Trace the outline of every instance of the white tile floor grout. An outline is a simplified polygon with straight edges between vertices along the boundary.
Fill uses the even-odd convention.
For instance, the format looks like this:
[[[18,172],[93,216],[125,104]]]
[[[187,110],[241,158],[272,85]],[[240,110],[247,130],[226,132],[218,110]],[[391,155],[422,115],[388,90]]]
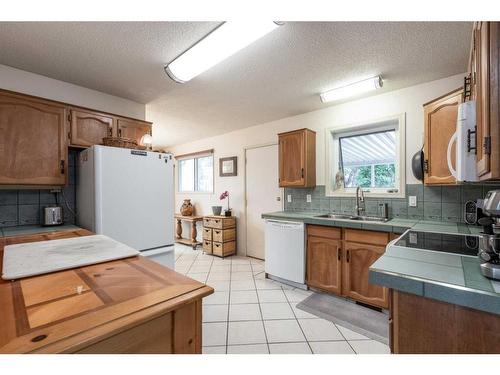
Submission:
[[[368,338],[341,326],[315,316],[296,308],[296,304],[309,296],[311,292],[298,289],[265,278],[264,262],[256,259],[238,256],[234,256],[223,259],[205,254],[200,250],[195,250],[187,246],[175,244],[176,265],[176,271],[213,287],[216,292],[203,300],[203,354],[265,354],[269,353],[294,354],[310,353],[325,354],[389,353],[388,346]]]

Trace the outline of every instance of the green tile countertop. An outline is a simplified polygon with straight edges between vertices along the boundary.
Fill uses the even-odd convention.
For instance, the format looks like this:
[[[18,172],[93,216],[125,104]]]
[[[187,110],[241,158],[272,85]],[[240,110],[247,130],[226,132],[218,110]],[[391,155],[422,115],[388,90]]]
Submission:
[[[370,283],[381,285],[394,289],[450,303],[496,314],[500,314],[500,282],[489,280],[481,274],[479,266],[480,262],[478,258],[395,246],[391,243],[387,248],[386,253],[371,266],[369,276]],[[320,225],[402,233],[410,228],[417,231],[456,234],[479,234],[481,227],[459,223],[454,223],[435,221],[401,219],[395,218],[384,223],[380,222],[362,222],[345,219],[337,219],[317,218],[323,212],[297,211],[281,211],[261,215],[263,219],[288,220]]]
[[[26,235],[40,233],[44,233],[62,231],[67,230],[80,229],[80,227],[74,225],[68,224],[69,225],[47,226],[35,225],[31,225],[8,227],[2,228],[0,233],[2,237],[18,236],[22,235]]]
[[[336,219],[320,218],[316,216],[328,213],[326,212],[294,211],[279,211],[275,212],[262,214],[262,219],[269,219],[295,221],[303,222],[306,224],[311,224],[369,230],[390,232],[397,233],[402,233],[411,228],[415,230],[443,233],[468,234],[476,234],[480,232],[481,227],[459,223],[404,219],[395,218],[385,222],[363,222],[346,219]]]
[[[480,269],[480,259],[474,257],[409,248],[401,247],[392,242],[388,246],[385,253],[370,267],[369,278],[370,283],[377,284],[404,292],[496,314],[500,314],[500,282],[490,280],[482,275]]]

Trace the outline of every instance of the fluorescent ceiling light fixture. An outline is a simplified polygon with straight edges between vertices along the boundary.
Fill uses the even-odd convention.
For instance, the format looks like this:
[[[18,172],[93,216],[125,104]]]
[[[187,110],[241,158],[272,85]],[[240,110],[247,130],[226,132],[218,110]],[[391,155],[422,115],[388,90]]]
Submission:
[[[364,80],[345,86],[333,89],[320,94],[321,102],[328,102],[335,101],[350,97],[366,92],[372,91],[380,88],[384,85],[381,76],[377,76]]]
[[[225,22],[189,49],[166,66],[164,71],[174,80],[180,83],[184,83],[188,81],[222,61],[265,35],[280,26],[280,24],[272,21],[255,21],[253,22],[246,21],[242,22]]]

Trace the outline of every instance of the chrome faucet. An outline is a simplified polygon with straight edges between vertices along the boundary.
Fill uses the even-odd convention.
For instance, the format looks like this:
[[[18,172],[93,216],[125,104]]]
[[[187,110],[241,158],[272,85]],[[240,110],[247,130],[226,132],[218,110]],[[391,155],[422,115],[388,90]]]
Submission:
[[[362,189],[359,185],[356,189],[356,207],[355,205],[357,217],[358,216],[364,216],[365,208],[365,199],[364,194]]]

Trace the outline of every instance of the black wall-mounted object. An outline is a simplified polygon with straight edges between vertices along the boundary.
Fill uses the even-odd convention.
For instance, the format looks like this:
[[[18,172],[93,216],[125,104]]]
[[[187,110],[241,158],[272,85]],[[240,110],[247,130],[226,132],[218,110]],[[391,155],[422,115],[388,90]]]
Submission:
[[[423,165],[424,161],[424,154],[422,150],[419,150],[412,158],[411,169],[412,167],[412,172],[415,178],[420,181],[423,181],[424,175],[424,169]]]

